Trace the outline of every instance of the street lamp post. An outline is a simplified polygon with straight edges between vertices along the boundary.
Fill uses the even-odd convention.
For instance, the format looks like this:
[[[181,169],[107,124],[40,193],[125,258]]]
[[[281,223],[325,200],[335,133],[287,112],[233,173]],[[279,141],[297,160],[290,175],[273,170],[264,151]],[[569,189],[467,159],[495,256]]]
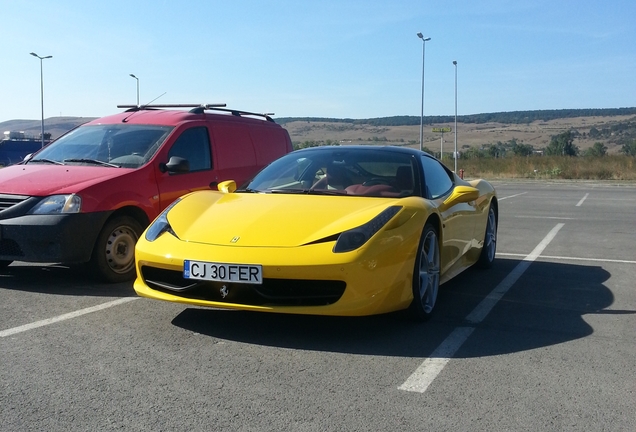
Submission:
[[[139,107],[139,78],[137,77],[133,74],[128,74],[132,77],[137,81],[136,85],[137,93],[137,107]]]
[[[52,56],[46,56],[42,57],[33,52],[29,54],[40,59],[41,85],[41,144],[44,148],[44,113],[43,92],[43,60],[46,59],[52,58]]]
[[[424,81],[425,49],[425,42],[431,40],[430,36],[425,39],[422,33],[418,32],[417,35],[422,41],[422,80],[421,91],[421,112],[420,135],[420,150],[423,151],[423,125],[424,103]]]
[[[454,140],[454,170],[456,174],[457,172],[457,159],[458,155],[457,144],[457,61],[453,61],[453,65],[455,66],[455,107]]]

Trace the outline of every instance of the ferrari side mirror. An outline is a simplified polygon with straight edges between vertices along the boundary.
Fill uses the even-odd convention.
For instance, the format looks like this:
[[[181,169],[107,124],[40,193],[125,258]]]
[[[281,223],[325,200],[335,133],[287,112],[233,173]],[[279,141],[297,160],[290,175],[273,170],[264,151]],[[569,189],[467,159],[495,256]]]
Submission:
[[[443,207],[448,208],[456,204],[463,203],[467,203],[478,199],[480,194],[479,190],[473,187],[459,185],[461,186],[456,186],[450,196],[443,202]]]
[[[237,189],[236,184],[234,180],[228,180],[226,181],[220,182],[218,185],[218,190],[224,193],[232,193]]]

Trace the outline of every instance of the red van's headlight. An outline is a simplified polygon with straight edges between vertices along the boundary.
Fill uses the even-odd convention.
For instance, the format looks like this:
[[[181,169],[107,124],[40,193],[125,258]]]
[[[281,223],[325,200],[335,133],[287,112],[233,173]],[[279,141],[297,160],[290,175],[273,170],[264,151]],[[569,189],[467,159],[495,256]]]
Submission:
[[[33,207],[28,213],[40,215],[49,214],[60,214],[79,213],[81,209],[81,197],[75,194],[68,194],[66,195],[54,195],[43,198],[40,202]]]

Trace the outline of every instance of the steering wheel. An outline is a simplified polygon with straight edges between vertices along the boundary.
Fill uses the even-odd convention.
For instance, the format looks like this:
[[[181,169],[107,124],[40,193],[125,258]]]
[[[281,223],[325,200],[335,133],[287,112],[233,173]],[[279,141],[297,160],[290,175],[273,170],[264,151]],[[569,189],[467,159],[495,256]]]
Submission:
[[[390,183],[388,180],[381,178],[372,178],[362,183],[363,186],[368,186],[379,185],[383,184],[384,185],[390,185]]]

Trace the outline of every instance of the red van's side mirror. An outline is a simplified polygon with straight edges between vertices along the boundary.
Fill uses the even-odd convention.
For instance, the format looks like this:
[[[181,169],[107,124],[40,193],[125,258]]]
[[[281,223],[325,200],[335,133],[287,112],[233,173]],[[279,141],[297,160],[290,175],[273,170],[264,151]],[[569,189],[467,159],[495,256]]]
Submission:
[[[188,160],[181,157],[176,156],[172,156],[168,162],[169,163],[162,163],[158,166],[161,172],[177,173],[185,173],[190,171],[190,166]]]

